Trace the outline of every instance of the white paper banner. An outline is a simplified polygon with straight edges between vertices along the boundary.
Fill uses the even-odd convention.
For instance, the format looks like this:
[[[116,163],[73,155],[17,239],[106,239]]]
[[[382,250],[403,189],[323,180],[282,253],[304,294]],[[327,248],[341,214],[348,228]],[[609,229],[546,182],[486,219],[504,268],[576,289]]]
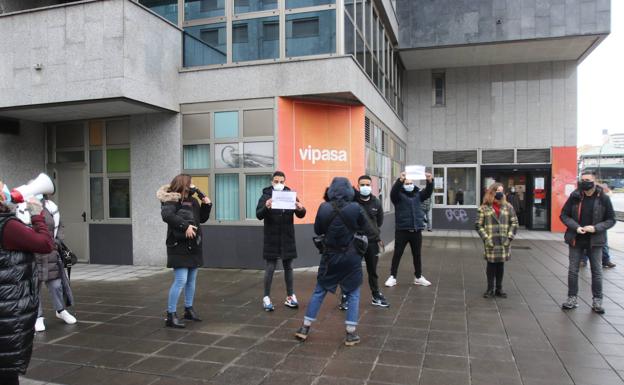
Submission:
[[[292,191],[277,191],[273,190],[272,195],[272,202],[271,209],[281,209],[294,210],[296,207],[296,192]]]
[[[409,165],[405,167],[406,179],[415,180],[424,180],[426,179],[425,172],[425,166],[421,165]]]

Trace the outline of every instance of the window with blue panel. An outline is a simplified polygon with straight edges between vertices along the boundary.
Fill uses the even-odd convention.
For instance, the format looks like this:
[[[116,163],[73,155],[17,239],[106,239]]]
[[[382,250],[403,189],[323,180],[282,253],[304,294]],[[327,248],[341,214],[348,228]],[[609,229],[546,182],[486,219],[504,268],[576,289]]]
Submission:
[[[218,220],[240,220],[239,199],[239,174],[216,174],[215,177],[215,195],[216,218]]]
[[[286,15],[286,56],[291,57],[314,55],[335,53],[336,47],[336,15],[335,10],[326,10],[328,11],[309,12]]]
[[[246,219],[256,219],[256,209],[259,198],[262,196],[262,190],[266,187],[271,185],[271,174],[267,174],[263,175],[246,175]]]
[[[171,22],[177,25],[178,21],[178,4],[177,0],[140,0],[139,3]]]
[[[277,0],[234,0],[234,9],[235,13],[244,13],[278,9],[277,8],[278,4]]]
[[[237,138],[239,135],[239,120],[237,111],[230,111],[228,112],[215,112],[214,115],[215,134],[215,138]]]
[[[185,20],[189,20],[206,18],[219,17],[225,16],[225,0],[185,0]]]
[[[295,8],[308,7],[323,5],[331,4],[335,4],[335,0],[286,0],[286,9],[291,9]]]
[[[233,23],[232,32],[233,62],[279,58],[279,18],[277,17],[270,17],[237,21]]]
[[[184,145],[183,147],[184,169],[206,169],[210,168],[210,144],[199,144],[197,145]]]
[[[226,33],[226,23],[216,23],[189,27],[185,28],[184,41],[184,66],[197,66],[226,63],[227,58]]]

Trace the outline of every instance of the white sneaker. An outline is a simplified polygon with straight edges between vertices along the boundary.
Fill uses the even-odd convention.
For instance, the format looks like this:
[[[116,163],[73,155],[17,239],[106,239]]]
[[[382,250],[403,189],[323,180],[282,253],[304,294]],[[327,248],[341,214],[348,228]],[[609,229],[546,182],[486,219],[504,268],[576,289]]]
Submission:
[[[59,313],[60,312],[56,312],[56,317],[63,320],[66,324],[75,324],[77,321],[75,317],[70,314],[67,310],[64,310]]]
[[[266,296],[264,297],[263,298],[263,307],[265,311],[269,312],[274,310],[274,306],[271,301],[270,297]]]
[[[414,284],[417,285],[425,286],[429,286],[432,284],[423,276],[419,277],[421,278],[414,278]]]
[[[38,317],[35,324],[35,330],[36,332],[40,332],[45,331],[44,317]]]
[[[385,286],[390,287],[394,286],[398,283],[397,282],[394,276],[390,276],[387,280],[386,279]]]

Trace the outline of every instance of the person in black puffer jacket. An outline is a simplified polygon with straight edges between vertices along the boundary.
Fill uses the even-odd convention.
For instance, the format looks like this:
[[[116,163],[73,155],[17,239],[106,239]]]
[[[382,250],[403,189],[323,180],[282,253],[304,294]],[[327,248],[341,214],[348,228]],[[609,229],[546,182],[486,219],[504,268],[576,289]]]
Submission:
[[[264,221],[264,237],[263,256],[266,262],[265,266],[263,308],[267,311],[273,311],[274,307],[270,298],[270,292],[274,273],[278,258],[282,260],[287,293],[285,305],[291,308],[299,308],[293,285],[293,273],[292,262],[297,256],[295,237],[294,220],[293,215],[303,219],[307,211],[297,199],[296,210],[272,209],[272,191],[291,191],[285,184],[285,174],[277,170],[272,176],[272,186],[263,189],[263,193],[258,202],[256,212],[257,219]]]
[[[317,284],[309,303],[304,320],[303,325],[294,335],[301,340],[307,339],[311,323],[315,321],[323,301],[328,291],[334,293],[339,284],[347,297],[348,309],[346,315],[346,333],[345,345],[352,346],[360,342],[360,338],[356,333],[356,328],[359,315],[359,306],[360,288],[363,276],[361,263],[363,258],[355,249],[353,243],[354,231],[368,231],[365,214],[360,205],[353,201],[354,191],[348,179],[341,177],[334,177],[327,194],[329,201],[321,204],[318,210],[314,226],[314,230],[317,235],[325,234],[325,251],[322,255],[317,274]]]
[[[192,184],[191,176],[187,174],[178,174],[169,185],[162,186],[157,193],[157,197],[161,202],[161,213],[163,221],[168,224],[166,241],[167,253],[167,267],[174,269],[174,281],[169,292],[166,326],[177,328],[184,328],[185,324],[178,319],[176,310],[179,297],[183,288],[185,292],[185,306],[184,319],[195,321],[201,321],[193,308],[195,285],[198,268],[203,265],[202,248],[202,234],[200,224],[206,222],[209,218],[212,206],[210,199],[204,195],[201,206],[192,195],[197,191]]]
[[[7,203],[11,199],[7,189],[0,181],[0,286],[1,290],[0,307],[0,385],[14,385],[19,384],[19,374],[25,374],[31,358],[34,334],[34,327],[37,316],[38,302],[36,265],[33,253],[48,253],[53,250],[54,244],[41,213],[43,207],[35,199],[28,204],[31,215],[32,229],[25,225],[16,218]]]
[[[425,228],[425,215],[421,204],[431,196],[433,189],[433,179],[431,173],[426,173],[427,184],[425,190],[421,191],[418,187],[414,186],[413,181],[407,178],[404,171],[393,186],[391,192],[391,200],[395,207],[395,244],[390,276],[384,284],[389,287],[395,286],[399,263],[406,246],[409,242],[412,251],[414,270],[414,285],[428,286],[431,284],[422,274],[421,248],[422,246],[422,232]]]

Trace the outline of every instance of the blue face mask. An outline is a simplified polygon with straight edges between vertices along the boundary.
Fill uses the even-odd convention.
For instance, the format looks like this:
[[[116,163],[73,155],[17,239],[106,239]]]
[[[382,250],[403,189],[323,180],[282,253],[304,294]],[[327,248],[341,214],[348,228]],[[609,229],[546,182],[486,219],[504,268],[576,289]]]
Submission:
[[[407,192],[412,192],[414,190],[415,186],[412,184],[407,184],[403,185],[404,190]]]
[[[5,202],[10,203],[12,200],[10,193],[10,191],[6,184],[4,185],[2,193],[5,195]]]
[[[368,196],[371,194],[372,190],[371,186],[360,186],[360,188],[359,190],[361,195],[364,196]]]

